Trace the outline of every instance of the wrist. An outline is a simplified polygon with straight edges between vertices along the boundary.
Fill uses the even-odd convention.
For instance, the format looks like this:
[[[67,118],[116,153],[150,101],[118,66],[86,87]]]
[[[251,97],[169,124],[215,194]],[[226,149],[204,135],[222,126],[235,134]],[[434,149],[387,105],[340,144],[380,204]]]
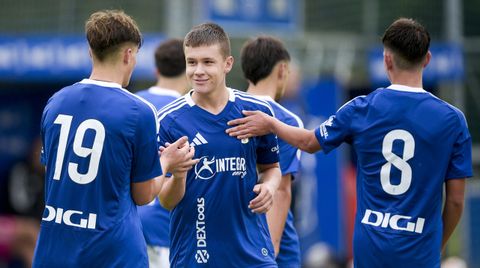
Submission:
[[[277,134],[276,131],[276,121],[275,117],[271,116],[270,117],[268,121],[268,126],[269,132],[275,134],[275,135]]]
[[[164,160],[165,161],[161,161],[164,159],[160,158],[160,163],[162,171],[162,175],[163,173],[166,177],[168,173],[169,174],[170,174],[171,177],[171,168],[169,162]]]

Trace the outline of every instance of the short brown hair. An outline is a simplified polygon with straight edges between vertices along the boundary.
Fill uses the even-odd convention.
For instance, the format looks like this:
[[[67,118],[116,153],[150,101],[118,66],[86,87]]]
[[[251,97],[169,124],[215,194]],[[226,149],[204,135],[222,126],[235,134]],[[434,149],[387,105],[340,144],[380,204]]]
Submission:
[[[180,75],[184,73],[186,69],[186,65],[185,56],[183,49],[183,40],[179,39],[170,39],[163,42],[156,48],[155,55],[155,61],[156,67],[158,71],[162,76],[169,77],[175,77]]]
[[[288,52],[281,41],[273,37],[267,36],[261,36],[254,39],[248,40],[243,46],[241,52],[241,65],[245,78],[255,85],[260,81],[269,76],[276,64],[282,61],[290,61],[290,56]]]
[[[225,58],[231,55],[230,41],[228,36],[221,26],[214,23],[205,23],[195,26],[190,30],[185,37],[184,42],[184,47],[193,47],[208,46],[218,44],[220,45],[221,52],[224,57]]]
[[[85,30],[87,39],[90,47],[94,55],[101,61],[118,49],[122,45],[126,43],[132,43],[140,47],[142,42],[142,36],[136,23],[130,16],[119,10],[105,10],[93,13],[85,23]]]
[[[395,62],[400,69],[410,69],[418,66],[425,57],[428,52],[430,43],[430,36],[427,30],[419,23],[412,19],[406,18],[400,18],[393,22],[386,30],[382,38],[382,42],[385,48],[390,49],[397,56]]]

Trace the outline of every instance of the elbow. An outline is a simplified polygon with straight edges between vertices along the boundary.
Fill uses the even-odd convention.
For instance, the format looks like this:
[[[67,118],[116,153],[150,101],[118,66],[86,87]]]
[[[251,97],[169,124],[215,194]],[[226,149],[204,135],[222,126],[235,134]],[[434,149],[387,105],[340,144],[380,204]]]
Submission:
[[[171,201],[164,199],[166,198],[160,198],[159,196],[160,205],[167,210],[171,211],[172,210],[176,207],[176,204],[173,202],[169,202]]]
[[[464,205],[465,202],[463,198],[457,198],[453,199],[453,198],[451,199],[447,199],[446,202],[449,206],[457,210],[463,211]]]
[[[316,153],[319,149],[310,142],[304,142],[306,143],[302,144],[300,148],[301,150],[306,152],[310,154]]]
[[[148,204],[153,201],[154,197],[150,195],[151,196],[147,196],[143,195],[144,196],[133,196],[133,200],[136,205],[138,206],[142,206]]]

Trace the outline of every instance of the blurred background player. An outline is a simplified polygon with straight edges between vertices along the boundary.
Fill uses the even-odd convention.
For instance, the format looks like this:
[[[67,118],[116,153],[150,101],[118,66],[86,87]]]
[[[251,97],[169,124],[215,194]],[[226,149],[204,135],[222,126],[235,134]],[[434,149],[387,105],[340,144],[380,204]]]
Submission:
[[[297,127],[303,127],[303,123],[300,118],[276,102],[283,96],[286,88],[290,70],[290,55],[280,40],[267,36],[261,36],[246,42],[241,51],[241,65],[245,78],[249,81],[249,86],[247,92],[256,96],[268,102],[271,106],[273,110],[275,118],[289,125]],[[290,209],[291,205],[292,195],[291,186],[294,175],[299,169],[300,151],[279,138],[279,154],[282,177],[279,187],[274,197],[273,207],[267,213],[267,219],[276,255],[276,261],[279,267],[301,267],[299,238],[295,229],[294,224],[293,215]]]
[[[188,87],[185,71],[185,57],[183,49],[183,40],[177,39],[170,39],[161,43],[155,51],[155,61],[157,77],[157,84],[149,89],[137,92],[137,94],[153,104],[158,111],[167,104],[171,102],[185,93]],[[150,267],[156,267],[169,268],[169,211],[163,208],[156,197],[153,202],[147,205],[138,207],[138,211],[143,227],[143,231],[146,241]]]
[[[254,111],[245,113],[248,117],[232,121],[232,125],[240,125],[227,131],[241,139],[272,132],[291,144],[305,151],[314,152],[322,149],[327,153],[344,142],[350,143],[356,152],[357,160],[357,208],[354,239],[354,267],[440,267],[441,253],[461,216],[464,204],[465,177],[472,177],[471,139],[464,115],[460,110],[423,90],[422,73],[432,57],[429,51],[430,35],[422,25],[411,19],[401,18],[392,23],[385,32],[382,39],[384,47],[384,65],[392,85],[387,88],[380,88],[366,96],[357,97],[344,105],[332,116],[315,130],[306,130],[289,126],[267,115]],[[446,196],[442,215],[442,198],[444,184]]]
[[[146,247],[135,205],[150,203],[158,193],[162,184],[161,173],[170,171],[173,165],[186,162],[193,156],[193,151],[189,152],[186,138],[182,138],[164,152],[159,162],[157,138],[158,126],[155,107],[124,89],[128,84],[136,62],[136,56],[142,41],[142,36],[134,20],[121,11],[108,10],[93,13],[84,25],[93,63],[90,77],[63,89],[50,98],[43,112],[41,126],[42,147],[41,161],[46,167],[45,192],[45,208],[33,264],[34,267],[148,267]]]
[[[171,142],[180,137],[186,135],[195,149],[195,155],[200,161],[187,175],[186,180],[183,174],[174,174],[173,178],[166,180],[159,196],[162,205],[171,211],[170,238],[171,236],[170,259],[172,267],[200,267],[205,265],[209,267],[277,267],[274,258],[274,251],[269,233],[265,213],[272,207],[273,197],[281,179],[281,175],[278,165],[278,144],[275,136],[271,134],[241,141],[226,134],[227,121],[241,116],[241,110],[259,109],[272,115],[269,104],[248,94],[226,87],[226,74],[231,71],[234,59],[231,55],[230,39],[221,27],[212,23],[205,23],[194,27],[185,37],[184,44],[187,77],[193,88],[189,93],[163,108],[159,113],[161,144]]]

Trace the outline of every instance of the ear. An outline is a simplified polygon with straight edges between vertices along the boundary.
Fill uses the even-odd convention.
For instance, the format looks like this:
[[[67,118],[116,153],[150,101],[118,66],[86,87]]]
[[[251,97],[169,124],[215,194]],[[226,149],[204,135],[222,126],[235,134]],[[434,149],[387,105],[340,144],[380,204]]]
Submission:
[[[286,79],[289,72],[289,67],[287,63],[285,62],[280,62],[278,70],[278,78],[279,80],[283,80]]]
[[[386,50],[385,49],[383,53],[384,59],[384,63],[386,71],[387,70],[391,70],[393,67],[393,54]]]
[[[233,67],[234,60],[233,56],[228,56],[225,61],[225,67],[224,69],[225,73],[229,73]]]
[[[133,51],[132,52],[132,48],[128,47],[126,47],[123,51],[123,61],[125,64],[129,64],[131,60]]]
[[[431,59],[432,55],[430,51],[428,51],[426,55],[425,60],[423,66],[424,69],[429,63]]]

